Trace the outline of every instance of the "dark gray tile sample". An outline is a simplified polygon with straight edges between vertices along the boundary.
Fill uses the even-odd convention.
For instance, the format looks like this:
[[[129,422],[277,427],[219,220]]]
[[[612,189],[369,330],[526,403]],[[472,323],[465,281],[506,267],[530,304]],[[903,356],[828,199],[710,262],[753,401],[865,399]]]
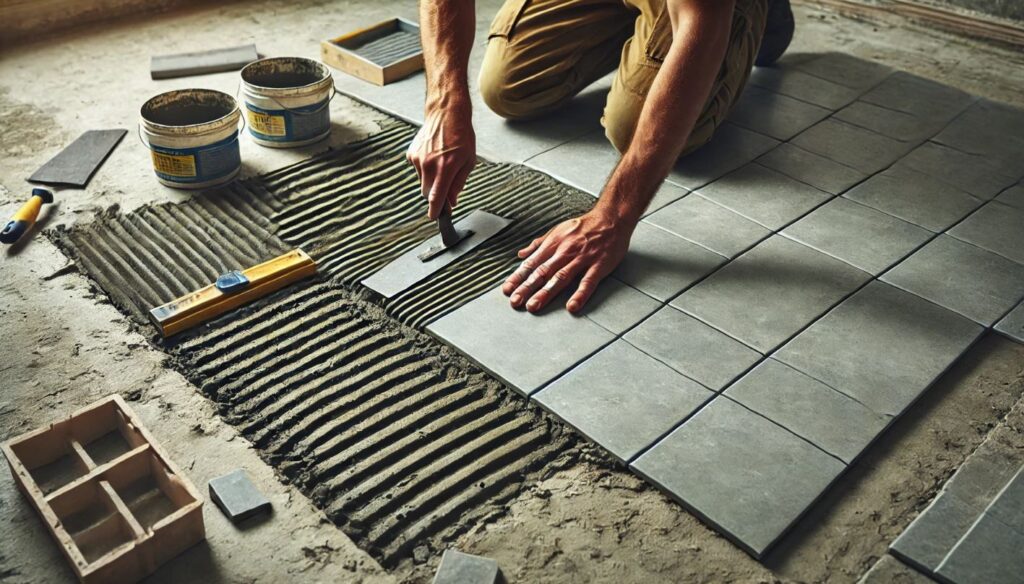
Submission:
[[[652,225],[640,221],[634,231],[627,256],[614,272],[615,277],[654,298],[664,302],[699,280],[726,261],[724,257]]]
[[[127,130],[118,129],[110,130],[90,130],[83,133],[73,142],[35,171],[28,180],[35,183],[83,188],[87,185],[93,175],[127,133]]]
[[[660,302],[613,277],[607,277],[601,283],[582,310],[582,314],[604,328],[615,334],[620,334],[651,314],[661,306]]]
[[[984,513],[1024,535],[1024,465],[997,495],[991,504],[986,509]]]
[[[632,468],[720,530],[755,557],[761,557],[819,496],[844,469],[843,463],[783,428],[729,399],[718,397],[634,462]]]
[[[762,88],[798,99],[819,106],[833,110],[837,110],[853,101],[860,95],[861,91],[835,83],[807,73],[788,67],[781,68],[767,67],[756,67],[751,73],[749,80],[750,85]]]
[[[613,340],[614,335],[586,317],[570,315],[560,303],[552,303],[538,314],[512,309],[507,298],[499,286],[428,325],[427,331],[457,349],[467,357],[524,395],[529,395]]]
[[[977,100],[974,96],[956,88],[904,72],[900,71],[894,73],[861,97],[860,101],[883,107],[892,111],[907,113],[926,121],[940,124],[939,130]]]
[[[704,186],[755,159],[779,144],[777,140],[726,122],[719,127],[711,141],[694,152],[680,159],[666,179],[675,184],[691,190]]]
[[[819,155],[797,147],[789,143],[784,143],[757,159],[758,163],[804,183],[834,195],[840,194],[867,178],[867,174]]]
[[[995,199],[997,201],[1015,208],[1024,210],[1024,184],[1018,184],[1010,187],[1001,192]]]
[[[500,569],[496,561],[492,559],[460,552],[453,549],[446,549],[442,557],[440,564],[431,584],[500,584],[503,580]]]
[[[1021,303],[996,324],[995,328],[997,331],[1018,342],[1024,343],[1024,303]]]
[[[647,217],[646,221],[679,236],[699,244],[721,255],[731,258],[736,256],[771,234],[770,230],[697,194],[691,194],[672,203]]]
[[[839,52],[831,52],[812,59],[808,59],[795,64],[794,68],[841,85],[862,91],[867,90],[877,85],[889,76],[893,72],[890,67],[869,60]]]
[[[418,256],[430,249],[443,245],[439,234],[425,240],[361,282],[365,286],[377,292],[386,298],[390,298],[434,273],[482,244],[510,224],[510,220],[480,210],[476,210],[455,223],[457,231],[469,231],[473,233],[461,241],[454,247],[427,261],[421,261]]]
[[[988,100],[982,98],[974,103],[933,139],[935,141],[967,153],[986,155],[1008,174],[1019,173],[1019,169],[1024,168],[1024,110]]]
[[[946,121],[918,117],[911,113],[898,111],[863,101],[858,100],[847,106],[835,114],[835,119],[857,126],[902,142],[912,142],[919,143],[933,136],[944,127]]]
[[[249,517],[271,509],[271,503],[253,484],[243,469],[237,469],[227,474],[211,479],[208,484],[209,493],[213,501],[228,517],[233,522],[239,522]]]
[[[699,194],[772,230],[776,230],[793,221],[829,199],[831,195],[756,163],[751,163],[698,190]]]
[[[713,390],[719,391],[763,357],[758,352],[715,329],[670,306],[665,306],[626,334],[623,338],[636,347],[679,372],[699,382]]]
[[[984,329],[962,316],[884,283],[874,280],[809,327],[775,353],[775,358],[854,398],[878,414],[898,416],[911,403],[967,349]]]
[[[831,114],[831,110],[755,86],[750,86],[745,89],[728,116],[729,121],[737,125],[779,140],[787,140]]]
[[[728,388],[724,394],[811,442],[823,450],[850,464],[888,424],[892,417],[876,414],[855,400],[786,365],[768,358]]]
[[[627,463],[692,413],[714,395],[711,391],[686,377],[622,340],[618,340],[559,378],[532,398],[558,417],[607,450],[620,460]]]
[[[980,206],[982,201],[955,187],[920,172],[902,167],[893,167],[870,178],[842,195],[847,198],[936,232],[945,230]]]
[[[1013,260],[1024,265],[1024,209],[1019,209],[992,200],[948,231],[948,234]]]
[[[983,515],[957,544],[939,567],[936,573],[944,580],[958,584],[1020,584],[1024,575],[1024,533],[1008,526],[991,516]]]
[[[870,275],[843,262],[781,236],[773,236],[731,262],[674,300],[671,304],[756,349],[764,353],[772,350],[802,329],[869,279]]]
[[[828,118],[805,131],[790,141],[794,145],[869,174],[875,173],[887,167],[910,151],[916,144],[903,142],[832,118]]]
[[[931,238],[934,234],[922,228],[858,203],[839,197],[818,208],[783,231],[784,235],[829,255],[842,260],[873,275],[877,275],[908,255]]]
[[[1017,180],[1011,173],[1007,172],[985,155],[968,154],[934,142],[926,142],[913,150],[895,164],[894,168],[907,168],[922,173],[981,199],[990,199]]]
[[[882,280],[963,315],[989,327],[1016,305],[1024,295],[1024,266],[978,247],[946,235],[940,235],[882,276]]]
[[[226,71],[238,70],[253,61],[260,59],[254,44],[240,46],[186,53],[166,55],[155,55],[151,57],[151,78],[156,80]]]

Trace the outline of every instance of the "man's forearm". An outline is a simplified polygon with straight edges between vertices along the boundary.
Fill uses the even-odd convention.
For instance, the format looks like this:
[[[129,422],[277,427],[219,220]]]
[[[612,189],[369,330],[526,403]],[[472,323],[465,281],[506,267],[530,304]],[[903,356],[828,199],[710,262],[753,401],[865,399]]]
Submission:
[[[725,56],[729,37],[734,2],[718,0],[668,0],[673,30],[673,42],[648,94],[629,146],[605,187],[598,204],[605,212],[634,223],[639,219],[680,155],[708,98]]]
[[[420,15],[427,85],[426,106],[427,111],[469,103],[468,76],[468,62],[475,31],[475,8],[473,0],[421,0],[420,5]]]

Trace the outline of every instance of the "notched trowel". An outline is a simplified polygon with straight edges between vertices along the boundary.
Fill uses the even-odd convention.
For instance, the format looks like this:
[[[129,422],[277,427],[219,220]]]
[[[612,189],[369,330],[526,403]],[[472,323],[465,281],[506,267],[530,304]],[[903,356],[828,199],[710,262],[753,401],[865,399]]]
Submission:
[[[451,210],[449,206],[445,205],[437,220],[441,238],[441,244],[431,247],[425,251],[417,255],[418,259],[423,262],[428,262],[443,253],[455,247],[462,241],[473,235],[474,231],[470,229],[461,230],[457,230],[453,224],[452,219]]]

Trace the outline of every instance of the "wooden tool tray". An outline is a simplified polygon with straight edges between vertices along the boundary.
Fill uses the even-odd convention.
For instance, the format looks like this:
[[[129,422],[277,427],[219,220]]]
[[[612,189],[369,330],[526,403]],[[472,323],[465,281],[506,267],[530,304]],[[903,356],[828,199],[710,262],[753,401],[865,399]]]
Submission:
[[[205,538],[201,498],[195,488],[174,465],[145,429],[120,396],[113,395],[74,413],[65,419],[7,441],[2,447],[18,486],[41,516],[81,581],[110,583],[135,582],[152,573],[158,566]]]
[[[423,69],[424,64],[422,48],[419,43],[419,26],[402,18],[394,18],[360,30],[321,42],[321,59],[327,64],[351,75],[381,86],[405,77]]]

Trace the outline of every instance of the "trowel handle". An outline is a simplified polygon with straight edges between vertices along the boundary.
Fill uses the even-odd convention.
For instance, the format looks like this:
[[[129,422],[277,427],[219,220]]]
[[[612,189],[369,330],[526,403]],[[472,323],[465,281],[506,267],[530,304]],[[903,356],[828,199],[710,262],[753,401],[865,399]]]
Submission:
[[[53,202],[53,195],[49,190],[35,187],[32,191],[32,196],[12,217],[0,230],[0,243],[12,244],[18,241],[35,223],[42,205]]]
[[[449,204],[446,202],[441,211],[437,220],[443,244],[447,249],[459,243],[459,237],[454,227],[452,220],[452,212]]]

